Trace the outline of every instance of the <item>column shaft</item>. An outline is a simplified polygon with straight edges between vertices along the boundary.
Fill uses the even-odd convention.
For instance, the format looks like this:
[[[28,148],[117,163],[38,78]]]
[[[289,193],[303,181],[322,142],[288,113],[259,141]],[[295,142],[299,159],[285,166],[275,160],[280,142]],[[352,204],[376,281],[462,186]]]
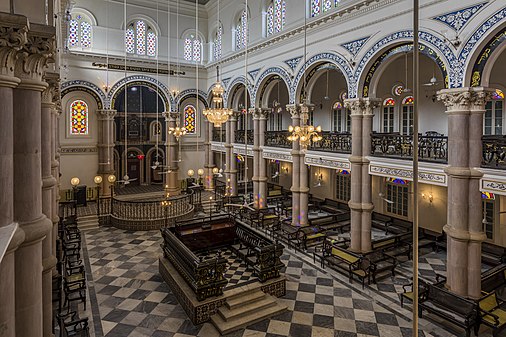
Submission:
[[[230,139],[230,154],[229,158],[230,162],[229,172],[230,178],[229,186],[230,191],[230,195],[236,196],[238,192],[237,173],[237,162],[234,153],[232,144],[235,142],[235,135],[237,128],[237,116],[230,116],[230,129],[229,133]]]
[[[292,151],[291,151],[293,167],[292,168],[292,185],[291,189],[292,195],[292,225],[296,226],[300,226],[300,144],[298,140],[292,141]],[[292,123],[292,127],[300,126],[300,108],[295,105],[287,105],[287,110],[291,113]]]
[[[267,174],[267,161],[263,157],[263,149],[265,145],[265,137],[267,126],[267,116],[271,109],[263,109],[260,116],[258,120],[259,134],[259,150],[258,154],[259,158],[258,166],[259,200],[259,208],[267,208],[267,200],[268,192],[267,183],[268,179]]]
[[[250,112],[253,116],[253,174],[252,178],[253,184],[254,209],[260,209],[259,177],[260,155],[259,157],[260,145],[260,137],[261,137],[259,125],[259,113],[260,109],[255,108],[251,108]]]

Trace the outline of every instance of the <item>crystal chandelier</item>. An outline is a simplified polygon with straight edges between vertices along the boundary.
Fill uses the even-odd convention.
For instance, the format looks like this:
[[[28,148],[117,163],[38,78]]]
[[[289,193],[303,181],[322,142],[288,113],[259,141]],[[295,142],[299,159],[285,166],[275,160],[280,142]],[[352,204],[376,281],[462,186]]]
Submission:
[[[298,140],[301,146],[306,147],[312,142],[316,142],[322,140],[321,132],[322,130],[320,125],[316,127],[312,125],[307,125],[307,121],[308,117],[307,108],[304,104],[300,108],[303,109],[302,118],[302,126],[295,126],[290,125],[288,130],[291,134],[287,139],[293,142]]]
[[[176,127],[171,127],[168,129],[168,133],[174,135],[174,136],[178,142],[179,140],[179,138],[187,134],[187,130],[185,127],[181,127],[178,125],[174,126]]]
[[[217,67],[217,80],[212,89],[212,100],[211,107],[203,111],[204,117],[205,115],[209,122],[213,123],[215,127],[219,127],[228,120],[231,115],[233,114],[233,110],[231,109],[224,108],[224,104],[223,99],[224,89],[219,80],[219,67]]]

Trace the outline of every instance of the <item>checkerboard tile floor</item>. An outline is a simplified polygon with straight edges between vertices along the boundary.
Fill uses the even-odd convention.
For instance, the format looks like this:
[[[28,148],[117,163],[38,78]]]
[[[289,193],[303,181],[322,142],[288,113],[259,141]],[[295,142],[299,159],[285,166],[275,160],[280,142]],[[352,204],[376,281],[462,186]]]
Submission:
[[[88,260],[91,307],[89,316],[93,318],[94,336],[98,337],[187,336],[213,337],[220,335],[211,324],[193,325],[169,288],[158,274],[158,259],[161,239],[159,231],[133,232],[104,227],[85,232],[84,256]],[[287,279],[287,292],[285,297],[279,299],[289,310],[268,320],[264,320],[227,336],[232,337],[245,337],[249,336],[270,337],[290,336],[295,337],[364,336],[412,337],[409,306],[400,308],[397,294],[401,285],[409,282],[405,276],[388,277],[376,285],[362,289],[358,282],[351,284],[346,277],[328,268],[324,270],[312,264],[312,257],[286,249],[282,259],[286,266],[284,272]],[[420,336],[450,337],[462,335],[462,331],[451,331],[422,319],[420,323]],[[234,277],[239,274],[240,266],[234,272]]]

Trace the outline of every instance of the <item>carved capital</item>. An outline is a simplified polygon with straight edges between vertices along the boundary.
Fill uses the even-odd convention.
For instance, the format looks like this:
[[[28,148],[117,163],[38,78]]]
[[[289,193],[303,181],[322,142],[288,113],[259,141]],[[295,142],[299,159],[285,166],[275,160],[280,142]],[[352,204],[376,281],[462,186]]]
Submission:
[[[31,24],[29,32],[27,34],[27,41],[19,53],[19,57],[17,58],[15,70],[15,75],[23,80],[36,81],[42,81],[42,77],[47,64],[54,61],[53,57],[55,53],[55,28],[50,26],[35,24]]]
[[[249,113],[253,115],[253,119],[267,119],[268,116],[271,111],[271,109],[269,108],[250,108],[249,111]]]
[[[353,99],[345,99],[344,102],[345,108],[350,110],[352,116],[370,116],[374,115],[374,109],[380,106],[381,103],[379,99],[373,98],[355,98]]]
[[[42,96],[42,102],[48,104],[53,102],[56,106],[60,106],[61,95],[60,94],[60,87],[59,85],[60,81],[59,74],[55,73],[45,73],[44,78],[44,82],[48,83],[48,87],[43,91]]]
[[[447,113],[454,113],[458,112],[463,113],[467,113],[473,110],[484,110],[486,102],[491,99],[491,97],[493,90],[481,87],[464,87],[466,88],[444,89],[437,92],[437,99],[442,102],[447,108]]]
[[[18,51],[21,50],[27,41],[28,21],[26,17],[18,15],[13,15],[5,13],[0,13],[0,75],[12,77],[14,76],[15,65]]]
[[[98,118],[98,120],[102,120],[106,121],[109,120],[113,120],[116,115],[117,115],[117,111],[113,109],[100,109],[102,110],[97,110]]]

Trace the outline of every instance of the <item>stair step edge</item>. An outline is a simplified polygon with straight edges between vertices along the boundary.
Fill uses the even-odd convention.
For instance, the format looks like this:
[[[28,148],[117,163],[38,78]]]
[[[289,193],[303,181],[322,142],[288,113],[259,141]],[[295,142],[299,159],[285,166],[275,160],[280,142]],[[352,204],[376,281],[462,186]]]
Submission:
[[[277,303],[271,299],[265,298],[260,300],[249,303],[238,308],[233,310],[228,309],[226,306],[223,306],[218,309],[218,313],[227,321],[254,313],[260,313],[264,310],[271,307],[276,305]]]
[[[285,306],[281,306],[278,304],[265,310],[260,314],[256,313],[238,318],[230,321],[225,321],[220,315],[216,314],[211,317],[211,321],[213,324],[221,334],[227,334],[252,324],[273,316],[280,313],[284,312],[288,308]]]

